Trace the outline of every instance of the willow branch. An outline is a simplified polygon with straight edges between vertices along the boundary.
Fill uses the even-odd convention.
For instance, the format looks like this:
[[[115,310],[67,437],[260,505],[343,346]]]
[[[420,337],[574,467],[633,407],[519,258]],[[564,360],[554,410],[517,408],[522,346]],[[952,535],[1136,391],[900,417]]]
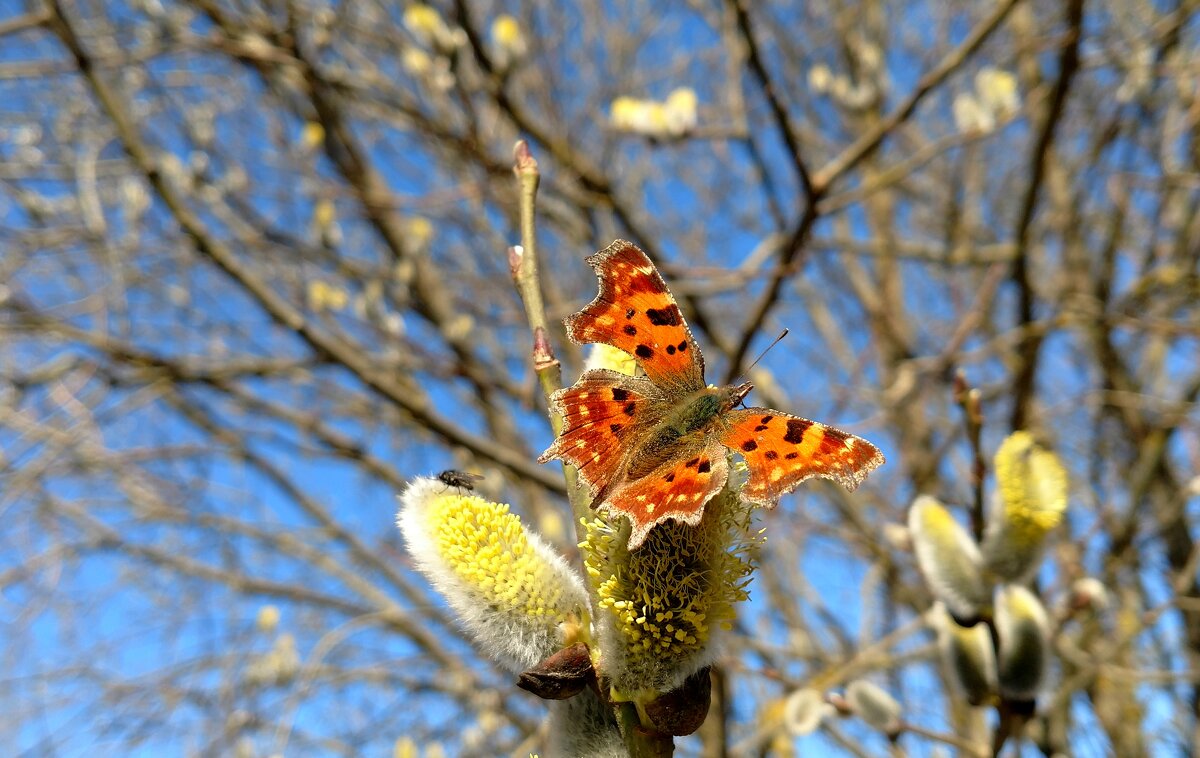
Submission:
[[[780,260],[765,290],[753,308],[751,317],[741,331],[741,336],[730,357],[730,367],[726,375],[726,383],[733,381],[750,348],[752,342],[779,298],[784,282],[798,271],[803,260],[800,255],[819,216],[818,201],[828,190],[831,184],[879,147],[887,136],[912,115],[923,98],[961,66],[991,35],[1020,0],[1004,0],[989,16],[976,26],[963,42],[948,54],[930,71],[923,76],[905,101],[815,174],[811,181],[815,201],[808,204],[795,228],[782,248]]]
[[[123,147],[193,242],[197,251],[208,258],[250,294],[273,320],[295,333],[320,355],[327,356],[341,364],[368,387],[406,412],[417,423],[449,443],[462,446],[476,455],[553,491],[564,491],[562,483],[511,447],[463,430],[436,414],[422,398],[416,397],[388,375],[376,368],[365,354],[343,341],[332,338],[307,321],[303,314],[261,279],[220,240],[208,232],[204,225],[158,168],[152,155],[127,114],[134,112],[99,76],[58,0],[50,0],[55,16],[53,27],[75,59],[78,67],[114,126]]]
[[[817,198],[817,193],[802,154],[796,129],[791,122],[786,105],[782,101],[781,97],[761,55],[760,46],[754,32],[746,5],[746,0],[728,0],[736,15],[737,25],[747,50],[747,61],[755,77],[759,82],[780,132],[784,140],[807,202],[812,204]]]
[[[1022,325],[1032,323],[1034,319],[1034,294],[1029,272],[1029,233],[1047,168],[1047,159],[1052,147],[1065,105],[1069,89],[1079,66],[1079,47],[1082,34],[1083,0],[1071,0],[1066,12],[1069,29],[1065,44],[1059,56],[1058,77],[1038,133],[1031,159],[1029,183],[1022,199],[1021,208],[1014,237],[1017,253],[1012,270],[1012,280],[1018,291],[1017,322]],[[1017,357],[1018,363],[1014,378],[1014,401],[1010,425],[1013,430],[1026,428],[1033,396],[1039,352],[1042,341],[1037,335],[1030,335],[1018,346]]]

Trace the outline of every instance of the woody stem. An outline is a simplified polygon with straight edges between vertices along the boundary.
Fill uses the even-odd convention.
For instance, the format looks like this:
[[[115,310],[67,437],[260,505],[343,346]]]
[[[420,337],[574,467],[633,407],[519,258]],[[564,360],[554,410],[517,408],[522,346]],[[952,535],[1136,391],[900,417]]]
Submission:
[[[543,392],[547,398],[561,386],[561,366],[554,356],[549,344],[545,311],[539,278],[535,220],[535,201],[540,179],[537,161],[533,157],[526,142],[522,140],[517,142],[514,151],[514,171],[519,183],[519,206],[521,233],[521,250],[510,249],[509,254],[512,275],[525,309],[527,319],[534,337],[533,356],[534,364]],[[552,419],[555,433],[559,432],[560,420]]]
[[[616,705],[616,714],[625,744],[631,758],[669,758],[673,753],[674,743],[671,737],[643,727],[641,717],[634,703],[624,702]]]
[[[537,163],[523,139],[514,147],[514,172],[519,182],[519,208],[521,228],[521,248],[509,248],[509,264],[516,288],[522,300],[534,340],[533,363],[548,406],[550,396],[561,387],[561,367],[550,346],[536,252],[535,203],[540,177]],[[615,715],[631,758],[659,758],[673,754],[673,741],[671,737],[642,727],[642,721],[635,707],[630,703],[616,704]],[[576,526],[591,515],[587,493],[577,487],[577,473],[573,467],[564,464],[564,476]],[[589,581],[588,586],[590,603],[594,613],[599,601],[595,588]],[[551,411],[551,424],[556,435],[562,430],[562,419]]]
[[[509,248],[509,264],[516,288],[521,298],[533,336],[533,363],[547,406],[552,393],[562,387],[560,362],[555,358],[549,341],[544,303],[542,295],[537,255],[535,202],[540,176],[537,162],[525,141],[520,139],[514,147],[514,170],[519,186],[519,210],[521,230],[521,248]],[[588,515],[588,503],[576,485],[576,472],[572,467],[564,466],[564,475],[575,521]],[[551,411],[550,420],[555,436],[561,431],[562,419]]]

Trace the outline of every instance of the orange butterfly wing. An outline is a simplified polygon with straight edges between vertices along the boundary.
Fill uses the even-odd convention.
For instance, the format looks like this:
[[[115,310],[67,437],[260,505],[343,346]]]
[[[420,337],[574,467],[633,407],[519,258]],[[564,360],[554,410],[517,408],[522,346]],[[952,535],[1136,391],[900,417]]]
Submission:
[[[592,494],[608,490],[620,471],[630,447],[627,440],[640,428],[655,424],[663,409],[657,390],[645,380],[603,369],[595,369],[584,373],[573,386],[554,392],[551,398],[551,409],[562,416],[563,427],[552,445],[537,459],[541,464],[558,458],[577,468],[581,481]]]
[[[750,474],[742,493],[743,499],[772,506],[781,496],[791,491],[804,480],[814,477],[833,479],[849,490],[855,489],[870,471],[884,463],[884,457],[874,445],[864,439],[825,425],[770,409],[753,407],[729,412],[722,420],[721,443],[744,457]]]
[[[885,460],[876,447],[867,441],[825,425],[765,408],[726,410],[708,421],[705,433],[682,444],[678,452],[654,448],[658,424],[694,393],[704,390],[703,359],[677,305],[662,278],[645,253],[629,242],[619,240],[588,259],[600,281],[600,293],[587,307],[565,320],[568,336],[577,343],[604,343],[632,354],[647,376],[635,378],[604,370],[589,371],[574,385],[552,395],[552,409],[565,420],[560,435],[539,459],[542,463],[558,458],[578,468],[581,482],[593,496],[593,506],[627,516],[631,524],[630,550],[639,547],[654,526],[670,518],[694,525],[700,521],[706,503],[724,487],[729,475],[725,447],[744,455],[750,474],[740,496],[745,500],[769,506],[809,477],[826,477],[852,489]]]
[[[670,460],[645,476],[616,488],[604,502],[607,511],[628,516],[632,530],[628,543],[629,550],[637,549],[655,526],[668,519],[674,519],[694,526],[701,520],[706,503],[724,487],[728,476],[727,456],[723,447],[714,441],[699,452],[677,460]]]
[[[568,336],[577,343],[605,343],[633,355],[649,379],[673,395],[704,388],[702,357],[675,301],[658,271],[643,251],[628,241],[617,240],[607,248],[588,258],[599,279],[601,292],[588,306],[565,320]]]

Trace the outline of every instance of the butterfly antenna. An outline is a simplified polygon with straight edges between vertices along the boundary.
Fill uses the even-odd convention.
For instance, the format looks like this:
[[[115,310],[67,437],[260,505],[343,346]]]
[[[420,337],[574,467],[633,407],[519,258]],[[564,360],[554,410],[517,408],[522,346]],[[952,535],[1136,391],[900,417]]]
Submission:
[[[784,328],[780,335],[758,355],[752,363],[743,370],[732,384],[737,384],[740,380],[748,378],[749,371],[763,359],[767,353],[785,337],[788,335],[790,330],[788,328]]]

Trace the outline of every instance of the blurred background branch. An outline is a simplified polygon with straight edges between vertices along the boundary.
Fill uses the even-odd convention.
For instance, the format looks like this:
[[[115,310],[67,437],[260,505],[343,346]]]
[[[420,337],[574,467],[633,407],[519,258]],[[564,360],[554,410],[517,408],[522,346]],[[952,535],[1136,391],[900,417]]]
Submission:
[[[962,525],[981,524],[997,485],[982,463],[1014,427],[1030,430],[1058,453],[1070,477],[1069,507],[1031,584],[1046,607],[1054,660],[1033,716],[1008,738],[1045,754],[1188,754],[1200,738],[1200,361],[1200,44],[1194,0],[756,3],[722,0],[604,5],[457,0],[436,3],[27,0],[0,8],[0,539],[1,738],[19,754],[171,753],[269,755],[281,740],[296,754],[527,755],[545,743],[541,705],[473,651],[443,605],[415,573],[392,525],[396,493],[410,477],[455,468],[485,475],[477,488],[513,508],[573,561],[577,556],[562,477],[534,460],[552,438],[506,251],[523,239],[511,146],[524,138],[538,161],[538,264],[549,338],[568,384],[584,359],[557,324],[595,294],[583,257],[624,236],[659,263],[705,351],[711,377],[730,376],[785,325],[793,334],[751,372],[761,402],[834,423],[877,442],[889,460],[857,493],[807,487],[761,518],[770,538],[720,669],[718,724],[677,742],[680,755],[927,752],[936,744],[991,751],[992,743],[938,656],[906,523],[915,496],[934,495]],[[858,680],[891,694],[903,714],[873,723],[862,707],[885,702]]]

